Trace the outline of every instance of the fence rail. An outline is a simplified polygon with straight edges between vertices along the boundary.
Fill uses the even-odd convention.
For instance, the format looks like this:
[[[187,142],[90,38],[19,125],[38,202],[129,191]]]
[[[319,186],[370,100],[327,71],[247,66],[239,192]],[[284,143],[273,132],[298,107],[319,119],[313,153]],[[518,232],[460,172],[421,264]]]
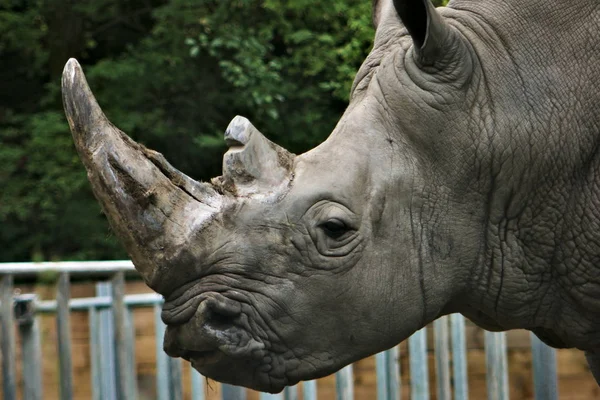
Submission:
[[[89,316],[92,390],[93,400],[134,399],[138,396],[135,366],[135,344],[132,309],[138,307],[151,307],[154,311],[157,362],[156,387],[158,400],[178,400],[183,398],[181,362],[167,356],[162,349],[165,326],[160,317],[162,297],[155,294],[125,295],[125,274],[135,271],[130,261],[103,262],[15,263],[0,264],[0,305],[2,365],[2,390],[4,400],[17,399],[16,364],[16,334],[20,337],[23,377],[22,395],[24,399],[43,399],[43,380],[41,370],[42,351],[38,315],[45,313],[56,313],[60,381],[60,399],[67,400],[73,399],[70,326],[70,311],[87,311]],[[434,323],[435,362],[437,400],[468,400],[468,388],[466,346],[464,318],[458,314],[441,318]],[[488,392],[488,399],[501,400],[509,399],[505,333],[485,333]],[[555,351],[532,335],[535,400],[553,400],[558,398]],[[430,398],[426,332],[424,327],[409,338],[411,389],[411,400],[425,400]],[[400,400],[400,381],[399,348],[394,348],[376,355],[377,400]],[[14,295],[14,277],[29,277],[48,272],[59,274],[56,300],[41,301],[33,294]],[[96,297],[70,299],[70,280],[72,276],[97,277],[103,279],[96,284]],[[353,372],[351,364],[336,374],[336,395],[338,400],[353,400]],[[190,379],[192,399],[204,400],[204,381],[199,373],[192,370]],[[242,388],[223,384],[222,400],[244,400],[247,392]],[[298,387],[289,387],[280,395],[261,393],[259,399],[298,400]],[[315,400],[318,395],[316,381],[302,382],[302,396],[304,400]]]

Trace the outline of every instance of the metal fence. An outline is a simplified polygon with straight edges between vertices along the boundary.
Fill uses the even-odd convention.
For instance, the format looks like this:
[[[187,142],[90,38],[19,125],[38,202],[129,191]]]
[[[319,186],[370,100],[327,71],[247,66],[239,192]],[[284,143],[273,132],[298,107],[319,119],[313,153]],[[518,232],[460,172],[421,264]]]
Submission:
[[[16,366],[16,333],[20,336],[23,379],[22,395],[25,400],[43,398],[42,356],[38,314],[56,313],[60,382],[60,399],[73,399],[72,358],[70,331],[70,311],[83,310],[89,312],[92,392],[94,400],[137,399],[133,318],[133,309],[137,307],[150,307],[154,308],[157,361],[156,388],[158,400],[177,400],[183,398],[181,362],[165,355],[162,348],[165,326],[160,318],[162,297],[154,294],[125,295],[125,274],[135,270],[129,261],[105,262],[15,263],[0,264],[0,307],[2,364],[2,389],[5,400],[13,400],[17,397]],[[458,314],[434,321],[434,330],[437,400],[468,400],[467,362],[464,318]],[[509,399],[505,333],[485,332],[488,399],[501,400]],[[557,400],[557,385],[555,352],[532,335],[532,350],[535,400]],[[409,337],[410,399],[425,400],[430,398],[427,354],[426,327]],[[398,362],[398,347],[376,355],[377,400],[400,400],[400,366]],[[49,272],[58,274],[56,300],[41,301],[33,294],[14,295],[14,280]],[[96,284],[96,296],[91,298],[70,298],[70,280],[72,276],[94,277],[100,280]],[[336,395],[338,400],[353,400],[353,373],[351,365],[336,373]],[[204,400],[204,379],[192,369],[191,384],[192,399]],[[246,396],[246,390],[234,386],[222,385],[222,400],[243,400]],[[298,387],[289,387],[280,395],[260,393],[260,399],[298,400]],[[301,382],[303,400],[313,400],[318,398],[316,381]]]

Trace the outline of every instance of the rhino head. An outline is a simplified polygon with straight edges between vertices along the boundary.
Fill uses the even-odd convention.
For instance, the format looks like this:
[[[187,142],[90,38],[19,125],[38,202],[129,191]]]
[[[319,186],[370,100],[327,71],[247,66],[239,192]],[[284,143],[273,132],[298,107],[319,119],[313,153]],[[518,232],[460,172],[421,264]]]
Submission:
[[[377,34],[373,50],[358,73],[349,106],[330,137],[317,148],[297,156],[269,141],[246,118],[235,117],[224,135],[229,148],[223,159],[223,175],[207,183],[197,182],[174,168],[159,154],[136,143],[109,122],[92,95],[78,62],[69,60],[63,74],[64,105],[75,143],[98,201],[146,283],[165,298],[162,317],[167,326],[164,347],[169,355],[189,360],[203,375],[224,382],[274,393],[298,381],[325,376],[354,361],[393,346],[452,308],[452,300],[470,279],[468,266],[475,262],[481,230],[480,217],[460,189],[468,183],[455,167],[456,138],[447,134],[460,120],[468,101],[474,61],[466,41],[427,0],[376,1],[373,7]]]

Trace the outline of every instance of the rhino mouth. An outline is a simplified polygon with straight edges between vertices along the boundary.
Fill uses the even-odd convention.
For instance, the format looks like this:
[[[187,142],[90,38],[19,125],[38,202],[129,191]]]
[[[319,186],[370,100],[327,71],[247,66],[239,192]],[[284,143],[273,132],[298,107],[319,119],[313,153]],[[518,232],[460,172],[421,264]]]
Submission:
[[[204,376],[221,382],[249,387],[259,391],[278,392],[291,382],[280,348],[273,348],[274,343],[264,339],[271,336],[266,326],[261,325],[260,316],[255,315],[248,301],[230,299],[229,293],[205,292],[195,295],[200,289],[197,285],[190,287],[177,298],[166,302],[161,317],[167,325],[163,346],[164,350],[169,356],[182,358],[191,363],[192,367]]]
[[[217,350],[209,351],[201,351],[185,350],[181,350],[181,353],[179,357],[191,363],[192,367],[198,369],[203,367],[209,365],[217,363],[222,360],[225,354]]]
[[[204,361],[202,364],[213,363],[221,359],[224,354],[216,349],[211,351],[187,351],[183,354],[181,358],[182,358],[197,365],[199,360]]]

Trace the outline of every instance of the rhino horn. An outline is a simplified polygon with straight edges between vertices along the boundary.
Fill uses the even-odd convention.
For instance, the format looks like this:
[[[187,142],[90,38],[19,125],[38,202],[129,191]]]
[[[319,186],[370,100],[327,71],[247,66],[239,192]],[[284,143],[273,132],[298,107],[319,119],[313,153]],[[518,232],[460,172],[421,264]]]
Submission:
[[[113,229],[124,243],[136,267],[150,286],[155,287],[163,269],[184,249],[190,238],[210,222],[222,207],[222,197],[209,184],[196,182],[170,165],[162,155],[137,143],[110,123],[99,106],[90,89],[80,66],[76,60],[71,59],[64,68],[62,81],[63,103],[76,148],[85,166],[95,195],[99,201]]]
[[[290,181],[294,155],[283,148],[270,141],[244,117],[236,116],[229,125],[225,134],[225,140],[229,148],[223,159],[223,176],[226,188],[230,188],[236,195],[245,196],[257,194],[268,194]]]

